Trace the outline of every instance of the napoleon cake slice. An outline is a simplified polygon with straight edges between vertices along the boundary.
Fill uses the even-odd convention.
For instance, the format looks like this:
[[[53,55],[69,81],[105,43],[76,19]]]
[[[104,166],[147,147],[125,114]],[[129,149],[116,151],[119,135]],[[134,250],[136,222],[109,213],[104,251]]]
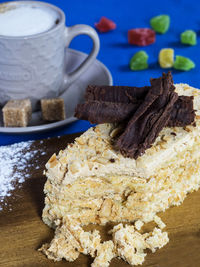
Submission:
[[[157,212],[163,211],[173,205],[180,205],[188,193],[198,189],[200,184],[200,142],[199,138],[200,124],[200,91],[185,84],[177,84],[176,89],[177,95],[194,96],[194,108],[196,111],[195,124],[184,127],[166,127],[162,129],[151,148],[147,149],[144,154],[136,159],[124,157],[121,153],[113,148],[113,141],[115,136],[120,130],[120,126],[112,123],[101,124],[91,128],[75,140],[74,144],[69,144],[68,147],[57,155],[54,154],[46,164],[46,171],[47,181],[45,185],[44,191],[46,195],[45,202],[45,207],[43,211],[43,219],[45,223],[52,227],[62,224],[68,215],[82,225],[86,225],[90,223],[104,224],[110,221],[117,222],[126,221],[131,222],[136,220],[151,221]]]

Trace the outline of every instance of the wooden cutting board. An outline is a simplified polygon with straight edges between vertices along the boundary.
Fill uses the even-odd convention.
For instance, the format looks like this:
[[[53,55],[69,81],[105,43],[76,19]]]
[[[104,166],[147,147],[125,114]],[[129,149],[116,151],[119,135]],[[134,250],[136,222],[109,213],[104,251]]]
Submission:
[[[0,266],[7,267],[54,267],[63,266],[70,267],[75,266],[86,267],[91,265],[92,261],[90,257],[82,255],[74,262],[70,263],[64,260],[60,262],[55,263],[36,250],[45,242],[49,242],[55,233],[41,221],[41,215],[44,205],[44,198],[43,189],[46,179],[43,175],[44,166],[46,162],[53,153],[65,148],[68,143],[73,141],[76,135],[69,135],[59,138],[46,139],[42,144],[38,141],[34,142],[31,147],[33,150],[41,148],[47,152],[46,155],[41,155],[39,165],[39,169],[34,168],[34,160],[30,172],[31,176],[25,180],[20,189],[16,189],[12,194],[13,197],[6,199],[9,208],[0,211]],[[160,215],[163,220],[167,225],[166,229],[169,234],[170,242],[163,248],[154,253],[149,252],[142,267],[200,267],[200,190],[189,195],[181,206],[177,207],[173,207]],[[111,263],[111,267],[124,267],[129,265],[123,261],[115,258]],[[104,239],[110,238],[106,233],[107,227],[94,226],[100,230]]]

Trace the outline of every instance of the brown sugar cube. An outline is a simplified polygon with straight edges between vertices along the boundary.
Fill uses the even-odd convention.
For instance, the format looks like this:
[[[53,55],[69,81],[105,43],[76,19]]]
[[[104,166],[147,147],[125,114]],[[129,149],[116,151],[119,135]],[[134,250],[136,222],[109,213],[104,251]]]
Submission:
[[[44,120],[49,121],[56,121],[63,120],[66,118],[65,111],[64,100],[61,98],[56,98],[52,99],[42,99],[41,102],[42,116]]]
[[[25,127],[27,126],[32,114],[31,101],[28,99],[24,99],[22,100],[12,100],[8,101],[6,105],[4,106],[2,110],[3,112],[3,118],[4,126],[7,127]]]

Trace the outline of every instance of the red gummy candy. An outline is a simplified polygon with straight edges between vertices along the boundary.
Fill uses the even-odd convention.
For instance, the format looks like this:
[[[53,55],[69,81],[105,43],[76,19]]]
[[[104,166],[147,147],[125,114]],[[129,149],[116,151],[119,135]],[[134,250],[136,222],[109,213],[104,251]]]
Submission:
[[[100,21],[97,23],[95,23],[95,26],[98,31],[102,33],[105,32],[109,32],[107,31],[114,30],[116,28],[116,24],[111,20],[105,17],[101,17]]]
[[[140,46],[146,46],[151,44],[155,42],[156,35],[154,30],[147,28],[135,28],[137,29],[132,29],[128,31],[128,40],[129,44],[132,44]]]

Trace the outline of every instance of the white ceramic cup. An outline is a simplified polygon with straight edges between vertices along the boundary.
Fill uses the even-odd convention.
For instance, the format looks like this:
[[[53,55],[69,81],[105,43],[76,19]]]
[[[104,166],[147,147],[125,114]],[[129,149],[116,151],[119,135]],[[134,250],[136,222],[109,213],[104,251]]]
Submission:
[[[35,1],[16,1],[3,4],[6,8],[10,5],[14,6],[23,5],[28,5],[50,9],[55,11],[59,18],[57,23],[50,29],[44,32],[32,35],[24,36],[12,36],[0,35],[0,105],[2,106],[10,99],[19,99],[30,98],[32,103],[33,110],[36,110],[39,105],[39,100],[43,98],[50,98],[58,96],[89,67],[95,59],[99,50],[99,39],[97,33],[92,27],[85,25],[77,25],[70,27],[65,27],[65,15],[62,10],[57,7],[47,3]],[[93,41],[93,48],[91,52],[84,62],[75,70],[71,73],[65,73],[65,64],[67,60],[65,57],[65,50],[69,45],[73,38],[80,34],[88,35]]]

